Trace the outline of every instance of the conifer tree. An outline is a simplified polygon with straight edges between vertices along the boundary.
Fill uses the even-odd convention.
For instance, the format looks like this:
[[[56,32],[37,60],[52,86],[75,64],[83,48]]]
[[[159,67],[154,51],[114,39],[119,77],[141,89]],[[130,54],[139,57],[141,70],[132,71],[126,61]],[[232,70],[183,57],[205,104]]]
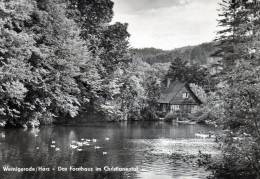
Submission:
[[[220,77],[224,83],[224,84],[220,90],[220,97],[224,103],[224,112],[223,121],[224,127],[229,130],[225,135],[223,142],[222,149],[224,157],[224,160],[221,166],[225,166],[225,172],[236,176],[255,177],[260,179],[260,168],[259,164],[260,154],[260,131],[259,125],[260,121],[259,109],[260,103],[259,99],[260,91],[260,79],[259,52],[260,48],[259,43],[259,21],[260,19],[259,14],[260,10],[255,3],[251,3],[246,1],[227,1],[223,0],[220,25],[223,29],[219,31],[217,41],[219,49],[217,53],[221,58],[223,70],[222,74]],[[221,173],[221,167],[219,167],[217,171]]]

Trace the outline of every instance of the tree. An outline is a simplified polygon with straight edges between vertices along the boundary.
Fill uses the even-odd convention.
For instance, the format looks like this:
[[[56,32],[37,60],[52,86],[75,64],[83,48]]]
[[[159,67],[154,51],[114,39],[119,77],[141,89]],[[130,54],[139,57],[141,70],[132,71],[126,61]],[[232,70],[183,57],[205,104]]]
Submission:
[[[125,63],[129,62],[128,49],[128,37],[130,36],[127,30],[127,24],[124,24],[117,22],[114,24],[108,24],[111,22],[113,15],[113,2],[110,0],[96,0],[92,1],[86,0],[69,0],[69,8],[68,12],[71,18],[75,20],[81,29],[80,34],[82,38],[88,42],[87,44],[90,50],[94,56],[99,56],[101,65],[104,70],[99,72],[105,77],[113,73],[119,63]]]
[[[218,53],[222,59],[221,64],[223,67],[223,71],[220,78],[224,83],[219,91],[221,99],[224,103],[224,115],[222,119],[222,123],[227,130],[226,134],[222,137],[222,148],[224,159],[221,164],[217,164],[216,172],[221,173],[224,165],[224,170],[229,174],[235,176],[240,176],[260,178],[260,168],[259,164],[260,156],[259,114],[259,108],[260,102],[258,99],[260,94],[259,87],[260,82],[259,73],[259,52],[260,48],[259,43],[259,31],[260,27],[259,8],[254,4],[242,1],[223,1],[221,18],[220,25],[224,28],[219,32],[218,45],[219,49]]]
[[[65,16],[65,5],[59,1],[45,1],[23,0],[21,1],[2,1],[0,11],[3,15],[0,22],[1,28],[0,38],[1,40],[0,54],[1,64],[0,68],[1,72],[1,116],[11,125],[31,125],[38,124],[37,120],[43,123],[50,121],[55,117],[67,116],[74,117],[78,114],[79,106],[81,105],[79,100],[80,90],[77,83],[76,78],[83,75],[81,69],[90,60],[90,56],[87,47],[85,47],[83,42],[80,38],[76,24]]]
[[[109,93],[112,92],[108,90],[109,83],[114,80],[114,72],[120,69],[125,69],[131,61],[131,58],[129,54],[128,44],[128,40],[129,34],[127,31],[127,24],[123,24],[118,22],[114,24],[110,24],[113,16],[113,2],[109,0],[96,0],[92,1],[84,0],[68,0],[68,5],[67,13],[69,17],[75,21],[80,28],[80,37],[85,41],[85,45],[87,46],[91,53],[91,58],[98,60],[93,64],[98,70],[96,76],[98,75],[98,80],[99,84],[95,84],[99,86],[95,93],[91,93],[88,91],[90,85],[86,82],[90,80],[81,81],[81,90],[84,94],[88,94],[90,100],[90,104],[97,106],[93,109],[99,111],[99,110],[103,103],[113,95]]]
[[[201,86],[205,86],[209,85],[209,80],[207,79],[208,75],[209,77],[207,69],[201,66],[195,64],[193,65],[188,64],[188,62],[184,61],[180,58],[176,58],[171,64],[171,65],[168,72],[165,77],[164,82],[168,81],[167,80],[167,78],[170,78],[172,80],[178,80],[187,83],[193,83],[197,84]]]
[[[0,25],[0,94],[0,116],[9,125],[26,126],[35,126],[41,123],[48,123],[76,117],[78,113],[91,107],[92,111],[104,111],[105,115],[111,111],[108,106],[113,106],[114,118],[126,120],[131,116],[139,115],[142,108],[147,105],[146,80],[150,81],[152,86],[156,78],[151,79],[137,71],[138,65],[132,62],[133,58],[129,55],[127,24],[118,23],[110,24],[113,13],[113,2],[109,0],[48,0],[44,1],[38,0],[2,0],[0,4],[0,12],[1,16]],[[145,69],[146,64],[142,64]]]

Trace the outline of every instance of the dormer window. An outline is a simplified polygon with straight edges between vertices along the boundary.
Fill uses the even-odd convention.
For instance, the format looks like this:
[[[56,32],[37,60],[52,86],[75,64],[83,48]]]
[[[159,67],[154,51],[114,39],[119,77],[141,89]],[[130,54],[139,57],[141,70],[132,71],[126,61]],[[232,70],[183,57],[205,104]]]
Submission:
[[[186,99],[190,96],[189,95],[186,91],[184,94],[183,92],[183,98]]]

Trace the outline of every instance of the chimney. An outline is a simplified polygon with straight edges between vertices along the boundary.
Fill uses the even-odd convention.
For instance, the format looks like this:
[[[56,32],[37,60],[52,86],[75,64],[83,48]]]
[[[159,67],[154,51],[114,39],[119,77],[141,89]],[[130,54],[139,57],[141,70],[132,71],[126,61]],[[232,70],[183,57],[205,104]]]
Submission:
[[[170,78],[167,78],[167,88],[170,86],[171,80]]]

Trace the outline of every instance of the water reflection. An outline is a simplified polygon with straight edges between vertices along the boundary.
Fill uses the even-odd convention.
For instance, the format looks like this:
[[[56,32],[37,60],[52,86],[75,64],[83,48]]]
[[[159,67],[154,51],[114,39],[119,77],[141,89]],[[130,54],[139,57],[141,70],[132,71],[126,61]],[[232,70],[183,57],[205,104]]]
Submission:
[[[207,153],[216,154],[215,143],[210,139],[195,139],[195,132],[207,132],[215,129],[204,126],[196,125],[178,125],[160,122],[154,123],[143,122],[145,123],[93,123],[77,126],[66,126],[44,127],[40,129],[28,130],[0,130],[0,166],[8,165],[14,167],[36,167],[40,166],[50,168],[50,171],[32,172],[3,172],[1,167],[0,178],[14,179],[23,178],[27,179],[34,178],[60,178],[64,179],[81,178],[95,179],[104,178],[108,179],[127,178],[136,178],[149,179],[158,178],[162,179],[175,178],[205,178],[209,173],[202,168],[198,168],[192,160],[185,161],[185,157],[195,155],[201,150]],[[57,171],[58,166],[65,168],[82,166],[85,168],[90,168],[110,166],[125,168],[137,167],[141,170],[137,172],[81,172]],[[70,144],[85,140],[89,139],[88,145],[83,145],[78,148],[72,148]]]

